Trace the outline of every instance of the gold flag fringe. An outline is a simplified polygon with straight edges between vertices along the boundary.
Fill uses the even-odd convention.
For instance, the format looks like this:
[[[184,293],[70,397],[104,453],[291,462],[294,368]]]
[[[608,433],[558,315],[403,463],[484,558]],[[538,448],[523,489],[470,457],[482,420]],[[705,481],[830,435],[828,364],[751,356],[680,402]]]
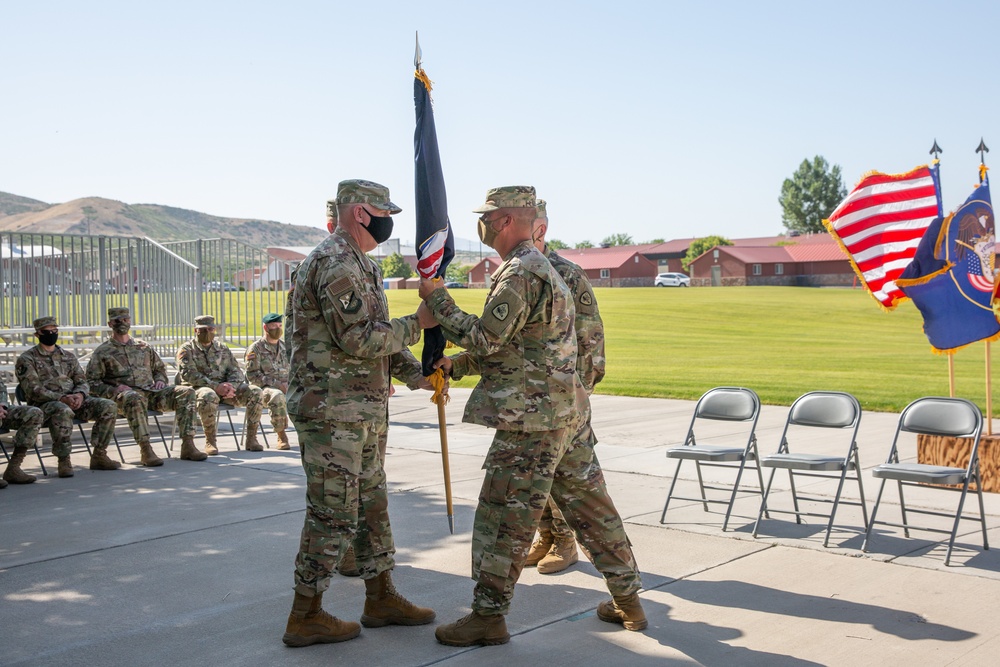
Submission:
[[[450,400],[450,396],[447,392],[447,382],[442,369],[438,367],[432,375],[425,377],[435,390],[430,400],[433,403],[437,404],[442,396],[443,397],[445,406]]]
[[[422,82],[429,94],[432,89],[432,83],[428,76],[422,68],[417,68],[414,73],[415,77]]]

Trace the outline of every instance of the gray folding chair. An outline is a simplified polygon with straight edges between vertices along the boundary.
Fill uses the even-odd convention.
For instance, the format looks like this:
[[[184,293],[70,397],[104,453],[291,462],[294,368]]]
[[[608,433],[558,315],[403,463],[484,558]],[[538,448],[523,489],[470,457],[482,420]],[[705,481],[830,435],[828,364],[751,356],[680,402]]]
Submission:
[[[72,423],[78,427],[82,439],[89,455],[92,455],[92,451],[88,440],[82,426],[87,421],[74,417]],[[25,405],[27,405],[26,397],[23,390],[20,385],[17,385],[15,389],[15,397],[18,403]],[[118,447],[119,454],[121,458],[121,452],[120,447]],[[116,437],[115,439],[115,444],[118,445]],[[37,444],[36,446],[36,454],[37,452]]]
[[[875,523],[902,528],[909,539],[909,529],[951,534],[944,563],[949,564],[960,521],[964,518],[981,523],[984,551],[989,549],[980,475],[978,453],[983,417],[978,407],[967,399],[940,397],[923,397],[909,404],[901,414],[887,461],[873,469],[873,476],[882,480],[861,551],[867,552]],[[972,443],[968,464],[963,468],[904,462],[900,462],[899,441],[901,432],[970,439]],[[909,486],[958,492],[960,496],[956,511],[951,512],[905,507],[903,486]],[[875,521],[886,483],[889,479],[897,482],[902,518],[902,523]],[[908,513],[954,518],[952,530],[913,525],[907,519]],[[971,483],[975,484],[979,505],[979,517],[963,515],[964,504]]]
[[[801,525],[803,516],[828,518],[824,547],[828,545],[837,510],[840,504],[860,506],[863,514],[863,526],[867,527],[868,517],[860,471],[857,438],[862,412],[859,402],[852,395],[841,392],[816,391],[805,394],[797,399],[790,408],[777,452],[763,457],[760,462],[763,468],[772,468],[752,535],[756,537],[764,512],[794,514],[796,523]],[[846,455],[791,452],[789,445],[790,435],[804,440],[810,437],[807,428],[840,429],[848,432],[849,442]],[[788,470],[794,510],[779,510],[767,505],[775,474],[779,468]],[[834,500],[825,497],[800,495],[796,490],[795,481],[796,476],[839,480]],[[841,495],[847,478],[857,481],[861,502],[842,500]],[[833,503],[830,514],[801,511],[799,500],[821,503]]]
[[[726,531],[745,467],[756,470],[759,482],[758,493],[763,494],[763,480],[758,461],[759,457],[755,430],[760,411],[760,401],[756,393],[749,389],[737,387],[717,387],[705,393],[698,401],[683,445],[666,450],[666,457],[679,460],[660,519],[661,524],[665,523],[666,512],[672,499],[702,502],[704,511],[708,512],[708,503],[726,504],[727,508],[722,529]],[[735,445],[697,445],[695,430],[699,422],[704,420],[735,422],[742,422],[748,425],[745,444]],[[695,462],[701,498],[675,496],[674,491],[682,465],[687,460]],[[706,484],[702,476],[701,466],[728,468],[736,470],[736,478],[732,487]],[[708,499],[705,493],[705,489],[729,491],[728,500]]]

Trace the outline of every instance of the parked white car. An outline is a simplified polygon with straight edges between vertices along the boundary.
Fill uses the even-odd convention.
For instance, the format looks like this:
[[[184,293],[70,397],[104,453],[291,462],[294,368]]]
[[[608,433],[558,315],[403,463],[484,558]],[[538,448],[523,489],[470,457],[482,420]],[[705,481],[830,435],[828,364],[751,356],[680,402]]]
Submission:
[[[679,273],[659,273],[655,280],[654,285],[660,287],[672,286],[679,287],[688,287],[690,283],[690,278],[686,275]]]

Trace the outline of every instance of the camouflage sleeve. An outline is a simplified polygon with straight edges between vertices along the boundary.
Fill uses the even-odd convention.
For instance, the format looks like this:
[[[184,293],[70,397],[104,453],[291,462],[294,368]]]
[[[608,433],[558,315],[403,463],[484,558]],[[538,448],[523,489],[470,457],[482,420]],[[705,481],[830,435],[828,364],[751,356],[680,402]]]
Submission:
[[[94,395],[103,398],[113,398],[117,384],[113,385],[103,382],[103,378],[106,376],[105,369],[105,355],[100,348],[95,351],[87,365],[86,374],[86,378],[91,386],[92,385]]]
[[[6,407],[9,406],[9,402],[8,393],[5,383],[0,382],[0,404]]]
[[[530,313],[529,304],[535,301],[530,295],[530,285],[526,277],[516,272],[503,275],[485,305],[482,316],[467,314],[458,307],[445,289],[434,290],[427,302],[435,318],[442,326],[446,338],[475,355],[485,358],[508,344],[523,327]]]
[[[168,381],[165,364],[153,348],[150,345],[147,349],[152,373],[153,382],[161,382],[166,385]]]
[[[392,377],[404,382],[410,390],[419,389],[418,383],[423,379],[421,363],[416,359],[409,349],[405,349],[399,353],[390,356],[390,373]]]
[[[80,393],[86,398],[90,393],[90,389],[83,369],[76,357],[70,352],[67,358],[69,359],[72,367],[70,378],[73,382],[73,388],[67,393],[72,394]]]
[[[178,350],[177,357],[178,375],[183,384],[197,388],[206,387],[210,387],[214,388],[216,384],[212,382],[210,378],[199,370],[191,347],[184,345]]]
[[[454,356],[450,357],[453,363],[451,377],[455,379],[460,379],[469,375],[480,375],[478,359],[467,352],[462,352]]]
[[[239,367],[234,356],[228,347],[223,346],[222,359],[225,372],[224,381],[234,385],[239,385],[246,381],[243,371]]]
[[[261,387],[267,386],[267,379],[262,370],[256,342],[248,347],[245,353],[246,376],[249,383]]]
[[[15,365],[15,375],[25,395],[26,401],[30,404],[37,404],[59,400],[64,394],[60,391],[54,391],[45,388],[34,365],[25,353],[18,358]]]
[[[576,315],[575,321],[578,351],[577,370],[581,380],[588,393],[592,393],[595,386],[604,378],[606,365],[603,324],[591,285],[582,274],[573,286]]]
[[[372,320],[367,306],[361,296],[364,292],[352,275],[331,273],[325,277],[319,277],[319,288],[315,293],[319,296],[320,310],[336,344],[346,353],[359,358],[376,358],[398,353],[419,340],[421,330],[415,314],[388,321]]]

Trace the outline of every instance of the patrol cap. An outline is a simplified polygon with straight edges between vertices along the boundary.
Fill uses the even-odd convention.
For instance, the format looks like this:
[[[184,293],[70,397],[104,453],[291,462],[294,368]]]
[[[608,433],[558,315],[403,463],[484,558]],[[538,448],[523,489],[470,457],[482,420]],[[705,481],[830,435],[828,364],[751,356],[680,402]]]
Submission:
[[[195,317],[195,328],[204,327],[216,327],[214,316],[208,315],[201,315]]]
[[[276,323],[274,322],[280,323],[282,320],[282,315],[277,313],[271,312],[264,315],[262,319],[262,323],[265,324]]]
[[[108,309],[108,314],[109,320],[113,320],[119,318],[130,317],[130,309],[126,307],[114,307]]]
[[[336,204],[368,204],[380,210],[388,211],[392,214],[399,214],[402,209],[390,201],[388,188],[380,184],[365,180],[357,179],[343,181],[339,183]]]
[[[45,316],[33,320],[33,326],[36,331],[40,330],[47,326],[58,326],[56,318],[52,316]]]
[[[331,199],[326,202],[326,211],[327,219],[338,220],[337,199]]]
[[[488,190],[485,204],[472,211],[476,213],[484,213],[507,208],[535,208],[537,204],[534,186],[503,186]]]
[[[536,218],[547,218],[546,201],[542,199],[537,199],[536,204]]]

